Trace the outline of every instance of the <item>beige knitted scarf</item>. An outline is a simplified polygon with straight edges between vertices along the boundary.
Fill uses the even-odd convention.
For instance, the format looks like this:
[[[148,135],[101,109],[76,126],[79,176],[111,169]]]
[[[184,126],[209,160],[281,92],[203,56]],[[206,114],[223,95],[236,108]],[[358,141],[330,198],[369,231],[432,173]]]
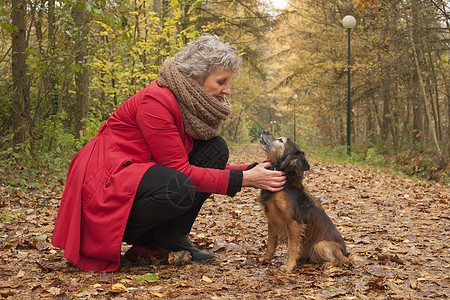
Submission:
[[[218,135],[218,130],[223,121],[227,119],[232,110],[231,104],[225,96],[220,100],[206,92],[198,82],[191,77],[179,71],[176,65],[175,58],[166,59],[159,72],[158,85],[169,88],[173,93],[177,99],[183,119],[185,129],[194,139],[207,140],[212,138]]]

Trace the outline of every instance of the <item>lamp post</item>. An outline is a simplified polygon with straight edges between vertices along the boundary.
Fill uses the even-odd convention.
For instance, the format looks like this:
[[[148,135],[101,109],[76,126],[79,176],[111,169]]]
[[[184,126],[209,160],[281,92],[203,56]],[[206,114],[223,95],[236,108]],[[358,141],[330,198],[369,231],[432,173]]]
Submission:
[[[271,126],[270,126],[271,128],[270,129],[272,133],[272,134],[276,135],[276,132],[275,134],[277,127],[276,122],[277,124],[276,120],[271,120],[273,121],[270,121]]]
[[[296,104],[297,94],[294,94],[292,98],[293,98],[293,130],[294,136],[293,134],[294,142],[296,142],[296,114],[295,116]]]
[[[356,24],[356,20],[353,16],[349,15],[348,15],[344,17],[342,21],[343,27],[347,29],[348,33],[348,84],[347,107],[347,154],[350,154],[351,150],[351,98],[350,94],[351,84],[350,74],[351,72],[351,68],[350,63],[351,65],[350,44],[350,31],[354,28]]]

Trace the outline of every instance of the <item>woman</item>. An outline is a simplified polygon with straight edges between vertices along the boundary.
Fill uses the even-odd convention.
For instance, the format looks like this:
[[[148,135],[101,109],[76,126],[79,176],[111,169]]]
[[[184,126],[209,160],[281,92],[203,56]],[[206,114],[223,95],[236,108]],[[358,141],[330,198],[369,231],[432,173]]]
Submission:
[[[106,272],[113,271],[119,267],[121,260],[120,252],[122,241],[134,245],[124,257],[165,255],[170,251],[188,250],[195,261],[208,260],[215,256],[195,248],[189,240],[188,235],[202,205],[211,193],[226,194],[232,197],[245,185],[272,191],[279,191],[287,180],[282,172],[269,170],[270,163],[255,164],[248,166],[227,166],[228,149],[224,140],[218,136],[218,128],[231,112],[231,106],[226,97],[230,92],[229,80],[238,69],[240,63],[235,48],[210,35],[204,35],[190,43],[173,58],[166,60],[160,71],[158,79],[123,103],[100,128],[98,133],[74,158],[69,168],[66,186],[61,202],[52,239],[52,244],[65,250],[64,256],[80,269]]]

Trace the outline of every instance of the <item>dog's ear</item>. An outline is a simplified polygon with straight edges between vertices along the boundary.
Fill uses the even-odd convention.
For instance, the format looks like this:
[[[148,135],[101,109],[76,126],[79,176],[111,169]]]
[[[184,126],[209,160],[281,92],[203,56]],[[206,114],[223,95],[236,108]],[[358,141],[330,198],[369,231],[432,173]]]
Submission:
[[[301,150],[296,150],[294,154],[289,154],[285,157],[284,158],[281,163],[279,169],[284,171],[288,173],[294,171],[296,172],[299,177],[303,176],[303,171],[306,171],[310,169],[310,166],[308,162],[305,157],[304,152],[300,151]]]
[[[290,154],[288,154],[283,158],[281,163],[280,164],[279,169],[285,171],[285,172],[289,172],[292,171],[295,166],[293,163],[295,158],[294,155]]]
[[[303,151],[297,150],[295,154],[296,160],[297,169],[302,171],[306,171],[310,170],[310,166],[307,160],[306,159]]]

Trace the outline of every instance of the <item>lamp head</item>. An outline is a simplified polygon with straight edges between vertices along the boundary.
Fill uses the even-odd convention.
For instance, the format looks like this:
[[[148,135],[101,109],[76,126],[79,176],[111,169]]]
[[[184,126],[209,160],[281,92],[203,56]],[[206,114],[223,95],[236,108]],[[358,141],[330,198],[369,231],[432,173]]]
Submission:
[[[356,20],[353,16],[349,15],[348,15],[343,18],[342,23],[343,27],[347,29],[351,29],[355,27],[356,25]]]

